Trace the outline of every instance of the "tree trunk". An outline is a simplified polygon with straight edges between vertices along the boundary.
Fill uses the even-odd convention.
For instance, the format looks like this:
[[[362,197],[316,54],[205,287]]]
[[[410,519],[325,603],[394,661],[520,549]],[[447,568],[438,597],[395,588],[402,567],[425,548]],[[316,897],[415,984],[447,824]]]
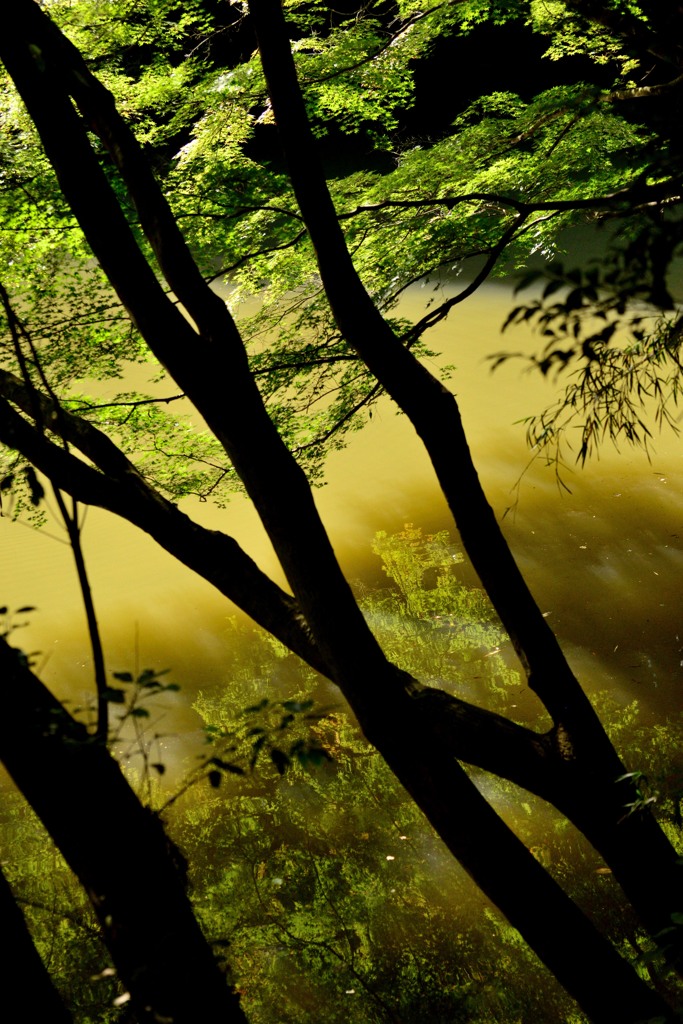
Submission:
[[[478,791],[454,757],[434,743],[430,730],[420,730],[407,700],[402,709],[396,701],[390,720],[368,732],[371,740],[460,863],[486,895],[514,925],[532,949],[595,1023],[638,1022],[655,1018],[670,1022],[678,1019],[669,1006],[638,977],[507,826]]]
[[[0,645],[0,670],[4,686],[4,707],[0,722],[0,757],[21,792],[35,810],[89,896],[120,979],[131,996],[131,1002],[140,1024],[171,1021],[175,1024],[247,1024],[236,994],[229,988],[196,921],[185,890],[182,858],[165,835],[161,821],[141,804],[106,749],[74,721],[23,663],[21,654],[1,640]]]
[[[280,0],[249,0],[274,111],[298,204],[315,248],[322,281],[339,328],[395,402],[410,419],[427,450],[468,555],[514,644],[529,682],[553,718],[554,728],[543,738],[547,763],[530,789],[548,799],[582,830],[610,865],[652,935],[669,926],[671,911],[683,906],[683,872],[675,869],[676,853],[647,809],[625,824],[625,805],[636,797],[633,782],[615,783],[626,771],[523,578],[478,479],[454,396],[401,344],[372,301],[355,271],[323,174],[298,84]]]
[[[1,957],[0,978],[4,978],[2,985],[3,998],[6,1005],[13,1004],[21,1007],[23,1016],[27,1019],[52,1024],[73,1024],[73,1020],[52,982],[43,962],[36,949],[22,912],[16,902],[4,873],[0,870],[0,943]]]

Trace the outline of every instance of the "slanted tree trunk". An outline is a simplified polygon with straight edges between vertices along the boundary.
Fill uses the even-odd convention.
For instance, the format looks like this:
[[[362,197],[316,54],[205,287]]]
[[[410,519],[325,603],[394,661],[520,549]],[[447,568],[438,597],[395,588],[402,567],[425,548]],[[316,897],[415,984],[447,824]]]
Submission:
[[[11,888],[4,874],[0,870],[0,974],[2,997],[5,1005],[14,1005],[21,1008],[23,1016],[28,1020],[44,1022],[51,1024],[73,1024],[73,1020],[54,985],[34,944],[23,914],[16,902]]]
[[[661,1015],[664,1021],[673,1021],[677,1017],[658,994],[651,992],[622,959],[497,814],[471,782],[455,758],[434,744],[430,731],[418,729],[408,703],[402,718],[395,703],[391,723],[368,735],[407,790],[428,817],[441,838],[488,898],[497,905],[534,951],[594,1022],[643,1021]]]
[[[140,1024],[171,1021],[175,1024],[247,1024],[236,994],[229,988],[198,925],[185,890],[182,857],[167,838],[159,818],[141,804],[105,747],[72,718],[22,662],[20,653],[0,639],[0,676],[3,682],[3,713],[0,719],[0,757],[17,786],[37,814],[86,891],[95,910],[105,942]],[[69,1022],[68,1014],[56,1012],[39,1019]]]
[[[574,674],[518,568],[478,479],[454,396],[401,343],[375,306],[355,271],[323,173],[300,92],[280,0],[248,0],[272,103],[297,201],[314,246],[323,283],[339,329],[414,426],[429,455],[470,560],[512,640],[531,687],[553,718],[554,726],[544,739],[544,767],[529,788],[548,799],[574,822],[607,861],[645,925],[654,935],[669,925],[672,911],[683,906],[683,872],[677,864],[677,855],[646,808],[627,818],[626,805],[636,797],[634,783],[616,781],[627,772]]]
[[[574,759],[549,766],[551,801],[587,838],[609,867],[644,927],[654,936],[671,925],[671,914],[683,907],[683,871],[678,854],[647,807],[628,807],[629,803],[635,800],[631,779],[618,780],[613,759],[601,759],[596,753],[593,758],[585,751]],[[683,954],[670,949],[666,954],[669,962],[680,974],[683,969]]]

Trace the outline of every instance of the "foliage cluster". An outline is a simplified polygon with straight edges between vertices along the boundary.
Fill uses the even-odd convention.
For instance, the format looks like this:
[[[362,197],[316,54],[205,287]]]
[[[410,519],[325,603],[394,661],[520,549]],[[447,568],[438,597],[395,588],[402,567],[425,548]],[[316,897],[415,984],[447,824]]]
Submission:
[[[447,531],[424,536],[419,527],[407,523],[403,530],[390,536],[383,531],[376,534],[372,548],[381,559],[384,572],[394,584],[390,589],[382,588],[373,593],[364,592],[360,602],[368,621],[393,661],[417,677],[501,712],[508,709],[519,686],[519,677],[509,641],[483,591],[465,584],[458,576],[456,567],[463,562],[462,551],[451,542]]]
[[[477,278],[483,258],[487,273],[525,263],[530,252],[554,254],[560,229],[591,214],[585,196],[601,197],[659,177],[652,167],[651,131],[613,100],[611,90],[632,88],[638,65],[617,34],[559,3],[473,1],[455,4],[406,3],[389,13],[378,3],[336,14],[323,5],[287,4],[294,40],[294,55],[312,122],[320,137],[359,155],[330,168],[332,191],[357,268],[379,308],[389,314],[405,289],[423,276],[462,267]],[[324,454],[360,425],[380,390],[337,331],[320,288],[313,253],[280,158],[259,58],[245,49],[238,8],[162,0],[143,4],[52,1],[49,13],[86,54],[153,158],[173,209],[206,275],[224,282],[250,344],[252,366],[279,430],[315,480],[322,476]],[[77,396],[86,381],[121,378],[132,361],[150,359],[90,255],[20,103],[6,82],[1,93],[3,287],[21,297],[22,342],[32,374],[47,373],[51,388],[74,409],[105,428],[164,492],[176,498],[192,493],[220,501],[238,482],[223,454],[179,406],[149,405],[155,394],[125,391],[85,403]],[[605,64],[611,77],[576,83],[571,76],[530,98],[509,90],[464,100],[455,121],[417,144],[398,133],[402,111],[435,102],[415,91],[415,76],[444,40],[458,38],[457,59],[466,61],[468,41],[486,24],[522,26],[549,42],[547,54],[557,65],[580,54],[583,69]],[[407,343],[428,354],[425,332],[472,290],[470,284],[415,324],[394,321]],[[112,175],[111,180],[139,238],[137,215]],[[7,348],[7,369],[16,368],[16,342]],[[629,4],[629,16],[643,17],[637,5]],[[534,213],[534,204],[551,204],[548,211]],[[100,160],[109,172],[110,156],[103,150]]]
[[[529,322],[546,341],[542,353],[525,358],[543,374],[566,374],[564,386],[556,402],[547,409],[526,419],[528,444],[561,467],[566,449],[573,449],[582,465],[607,441],[618,447],[622,442],[649,450],[653,438],[652,425],[679,430],[681,386],[681,324],[676,313],[662,312],[675,306],[666,283],[666,271],[679,249],[672,230],[667,229],[662,258],[653,265],[652,252],[642,253],[636,240],[625,252],[614,253],[614,264],[566,271],[561,263],[551,264],[545,271],[526,274],[520,286],[528,287],[541,278],[546,281],[540,296],[510,310],[505,326]],[[494,368],[512,353],[493,356]]]

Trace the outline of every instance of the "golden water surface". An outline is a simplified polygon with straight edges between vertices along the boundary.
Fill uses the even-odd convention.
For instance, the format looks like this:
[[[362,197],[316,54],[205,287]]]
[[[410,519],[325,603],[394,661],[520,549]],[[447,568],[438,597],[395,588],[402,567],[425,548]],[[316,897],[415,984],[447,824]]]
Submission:
[[[637,697],[646,712],[678,714],[681,664],[681,566],[683,562],[683,484],[681,443],[672,432],[655,437],[651,462],[642,451],[603,449],[600,459],[581,469],[570,467],[565,475],[571,495],[558,488],[553,469],[530,460],[520,419],[548,405],[559,385],[525,372],[521,361],[510,361],[492,375],[485,356],[502,348],[538,350],[540,341],[520,328],[501,337],[500,327],[513,300],[508,285],[490,284],[461,306],[435,332],[429,343],[444,354],[438,362],[457,366],[451,377],[484,488],[538,601],[590,691],[608,689],[622,701]],[[83,541],[110,670],[170,666],[183,691],[166,699],[170,725],[187,718],[186,709],[196,689],[225,681],[225,651],[234,640],[230,624],[235,609],[212,587],[179,564],[135,528],[108,513],[88,511]],[[452,526],[427,459],[409,424],[384,399],[363,431],[354,435],[348,449],[330,456],[327,485],[317,492],[317,500],[343,566],[352,578],[378,579],[379,567],[369,545],[377,529],[394,530],[411,521],[428,532]],[[36,605],[28,626],[14,641],[27,650],[40,650],[40,675],[62,696],[80,700],[92,687],[88,640],[71,554],[57,525],[37,531],[4,517],[0,522],[1,603],[11,606]],[[226,511],[188,500],[182,507],[202,522],[232,534],[266,571],[282,580],[271,548],[247,500],[237,495]],[[431,293],[418,287],[409,294],[403,312],[419,315]]]

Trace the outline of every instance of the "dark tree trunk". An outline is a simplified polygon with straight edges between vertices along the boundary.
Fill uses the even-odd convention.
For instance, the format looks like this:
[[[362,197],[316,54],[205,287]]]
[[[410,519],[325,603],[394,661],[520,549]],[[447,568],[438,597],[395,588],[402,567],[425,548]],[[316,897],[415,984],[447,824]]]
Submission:
[[[399,341],[372,301],[355,271],[323,174],[297,81],[280,0],[249,0],[272,103],[297,200],[316,251],[321,276],[333,314],[343,334],[413,424],[430,457],[468,555],[513,642],[530,684],[553,718],[554,727],[543,739],[545,767],[538,770],[537,779],[523,783],[567,814],[606,859],[652,935],[669,926],[671,912],[683,904],[683,872],[677,869],[675,852],[647,810],[628,821],[625,805],[636,797],[634,784],[616,782],[626,771],[523,578],[485,496],[471,457],[456,400]]]
[[[683,867],[676,852],[647,808],[633,809],[627,806],[633,799],[632,788],[627,779],[619,783],[606,773],[586,778],[584,774],[566,768],[562,785],[555,788],[553,804],[583,833],[610,868],[643,925],[653,937],[671,925],[671,914],[683,908]],[[672,949],[667,951],[667,960],[680,974],[683,969],[683,954]]]
[[[0,640],[0,675],[3,681],[4,707],[0,722],[0,757],[16,784],[36,812],[88,894],[97,915],[105,942],[140,1024],[171,1021],[175,1024],[247,1024],[236,994],[230,990],[197,923],[185,891],[182,858],[169,841],[157,816],[142,806],[106,749],[77,724],[21,661],[20,653]]]
[[[73,1020],[52,982],[43,962],[36,949],[22,912],[16,902],[4,873],[0,870],[0,978],[2,982],[3,1001],[21,1008],[21,1014],[25,1019],[53,1024],[73,1024]]]
[[[670,1007],[637,976],[493,810],[452,756],[435,745],[429,731],[420,731],[408,706],[401,718],[395,705],[390,729],[385,727],[369,736],[454,855],[490,900],[497,905],[543,962],[595,1023],[638,1022],[660,1017],[664,1022],[678,1019]]]

